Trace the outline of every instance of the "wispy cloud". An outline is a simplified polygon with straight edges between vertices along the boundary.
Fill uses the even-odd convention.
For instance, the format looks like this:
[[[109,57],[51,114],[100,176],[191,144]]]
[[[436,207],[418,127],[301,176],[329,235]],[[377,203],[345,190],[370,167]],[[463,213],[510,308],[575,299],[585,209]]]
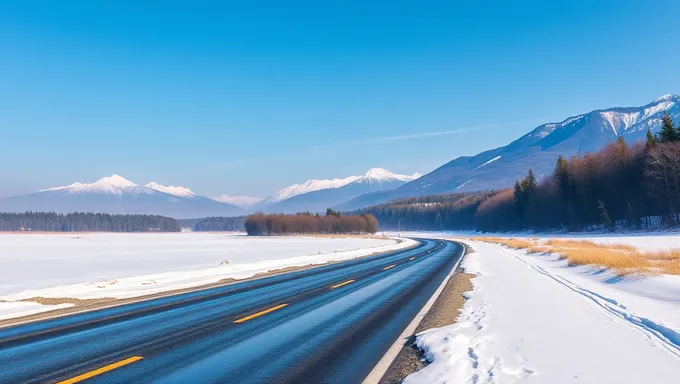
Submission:
[[[410,140],[431,137],[463,133],[473,131],[498,127],[505,124],[494,124],[492,125],[488,125],[471,127],[448,130],[443,131],[427,132],[390,136],[369,138],[347,143],[362,143],[383,142],[405,140]]]
[[[239,165],[253,162],[257,162],[291,157],[297,155],[313,152],[318,150],[360,144],[386,142],[407,140],[411,140],[448,135],[452,135],[474,131],[495,128],[514,123],[501,123],[461,128],[448,130],[407,134],[388,136],[365,138],[347,141],[341,141],[317,145],[309,148],[289,153],[273,156],[247,158],[229,161],[216,165],[221,168],[228,168]]]

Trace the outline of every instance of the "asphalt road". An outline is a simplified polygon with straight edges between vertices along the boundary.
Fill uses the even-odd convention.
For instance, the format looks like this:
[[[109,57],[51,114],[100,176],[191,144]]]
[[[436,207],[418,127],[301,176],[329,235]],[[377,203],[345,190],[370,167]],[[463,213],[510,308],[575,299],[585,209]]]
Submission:
[[[463,253],[461,245],[445,241],[420,239],[420,245],[414,248],[246,282],[7,328],[0,329],[0,383],[127,383],[360,383],[428,300]]]

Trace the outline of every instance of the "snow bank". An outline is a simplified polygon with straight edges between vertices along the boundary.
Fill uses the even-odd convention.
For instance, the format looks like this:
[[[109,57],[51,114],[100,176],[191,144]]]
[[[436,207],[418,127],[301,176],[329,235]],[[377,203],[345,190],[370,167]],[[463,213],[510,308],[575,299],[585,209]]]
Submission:
[[[680,281],[669,276],[649,278],[615,278],[605,271],[595,271],[585,268],[571,268],[553,256],[526,255],[523,251],[514,251],[497,245],[468,241],[477,252],[466,257],[462,265],[467,271],[478,275],[472,280],[473,288],[456,324],[423,332],[417,336],[417,345],[425,351],[425,356],[432,364],[406,378],[405,383],[438,383],[483,382],[497,383],[530,382],[550,383],[579,381],[589,383],[602,383],[674,382],[680,367],[680,339],[677,332],[680,328]]]
[[[16,317],[25,316],[49,310],[71,307],[71,304],[47,305],[43,305],[33,302],[0,302],[0,320]]]
[[[11,312],[10,306],[14,306],[19,314],[27,308],[26,303],[15,301],[37,297],[50,297],[87,299],[100,298],[126,298],[218,282],[223,279],[243,279],[275,269],[344,260],[381,252],[407,247],[415,243],[409,240],[398,243],[395,239],[294,237],[259,238],[240,235],[188,233],[172,234],[108,234],[94,234],[0,235],[0,259],[3,269],[0,285],[0,311]],[[30,310],[40,311],[36,303]],[[41,306],[48,310],[55,306]]]

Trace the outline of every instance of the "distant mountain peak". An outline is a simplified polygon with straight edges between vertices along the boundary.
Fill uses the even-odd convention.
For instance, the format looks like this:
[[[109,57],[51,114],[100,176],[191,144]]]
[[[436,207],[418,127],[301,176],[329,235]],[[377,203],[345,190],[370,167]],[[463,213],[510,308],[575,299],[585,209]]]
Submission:
[[[138,185],[134,183],[117,174],[113,174],[112,176],[102,178],[95,182],[94,185],[98,185],[109,186],[119,188],[124,188],[135,187]]]
[[[84,183],[76,182],[70,185],[50,188],[39,191],[39,192],[60,191],[68,193],[90,193],[111,194],[120,195],[124,192],[149,193],[145,187],[141,187],[119,175],[115,174],[114,175],[102,178],[93,183]]]
[[[673,101],[677,102],[680,101],[680,96],[679,96],[675,94],[665,94],[654,100],[654,102],[669,101]]]
[[[411,181],[421,176],[420,174],[416,173],[412,175],[406,175],[396,174],[383,168],[371,168],[364,174],[360,176],[351,176],[343,178],[320,180],[316,179],[308,180],[300,184],[295,184],[277,191],[272,197],[267,200],[267,203],[275,203],[289,199],[295,196],[320,190],[329,189],[340,188],[353,183],[383,183],[393,181]]]
[[[396,180],[401,181],[411,181],[416,179],[421,176],[419,173],[415,173],[412,175],[407,175],[397,174],[383,168],[371,168],[362,176],[357,178],[356,182],[378,182],[378,183],[394,181]]]
[[[164,192],[172,195],[186,197],[192,197],[196,194],[190,189],[186,187],[170,185],[169,186],[165,186],[152,181],[146,184],[145,187],[153,189],[157,191]]]

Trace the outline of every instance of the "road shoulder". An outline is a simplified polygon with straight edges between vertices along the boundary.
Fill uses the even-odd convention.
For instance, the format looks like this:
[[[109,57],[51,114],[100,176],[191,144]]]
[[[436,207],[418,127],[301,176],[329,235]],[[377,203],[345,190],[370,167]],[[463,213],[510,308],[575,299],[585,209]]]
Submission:
[[[382,384],[389,384],[400,383],[407,376],[417,371],[426,365],[422,360],[422,351],[416,348],[414,344],[416,338],[415,335],[423,331],[428,329],[441,327],[455,323],[462,308],[466,300],[463,295],[464,292],[468,292],[472,290],[472,284],[470,280],[476,275],[464,273],[460,265],[444,287],[444,289],[432,307],[427,313],[418,326],[387,370],[379,382]],[[471,253],[471,249],[466,245],[465,254]]]

